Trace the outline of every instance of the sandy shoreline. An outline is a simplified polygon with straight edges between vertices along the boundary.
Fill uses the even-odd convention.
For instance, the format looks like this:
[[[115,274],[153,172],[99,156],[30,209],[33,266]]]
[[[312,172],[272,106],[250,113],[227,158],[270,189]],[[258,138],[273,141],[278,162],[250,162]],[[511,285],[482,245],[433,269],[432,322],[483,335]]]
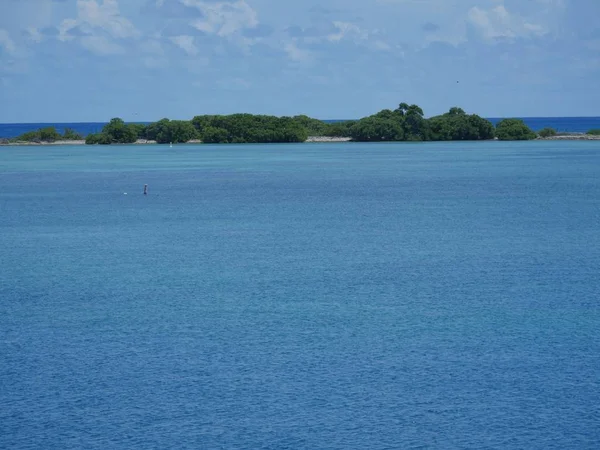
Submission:
[[[337,137],[317,136],[309,136],[305,142],[307,143],[311,143],[338,142],[347,142],[351,141],[351,138],[343,137]]]
[[[58,140],[53,142],[0,142],[0,146],[53,146],[76,145],[85,145],[85,140]],[[311,136],[305,142],[310,143],[341,142],[349,142],[352,138],[338,137],[316,136]],[[138,139],[135,143],[129,144],[110,144],[113,145],[149,145],[157,144],[157,142],[153,140],[148,140]],[[196,144],[201,144],[202,140],[191,140],[186,143],[177,145]],[[169,144],[161,144],[165,146]]]
[[[543,138],[544,137],[538,137],[537,140],[600,140],[600,135],[577,134],[572,134],[574,135],[560,135]]]
[[[0,146],[64,146],[85,145],[85,140],[59,140],[54,142],[4,142],[0,141]],[[600,136],[595,135],[577,134],[573,134],[571,135],[561,135],[542,138],[540,137],[534,140],[588,140],[600,140]],[[309,136],[305,142],[306,143],[337,143],[350,142],[352,138],[342,137],[314,136]],[[131,144],[110,144],[113,145],[150,145],[157,144],[157,142],[152,140],[141,140],[141,139]],[[177,145],[196,144],[201,144],[202,140],[192,140],[184,144],[179,144]],[[169,144],[161,144],[165,145]]]

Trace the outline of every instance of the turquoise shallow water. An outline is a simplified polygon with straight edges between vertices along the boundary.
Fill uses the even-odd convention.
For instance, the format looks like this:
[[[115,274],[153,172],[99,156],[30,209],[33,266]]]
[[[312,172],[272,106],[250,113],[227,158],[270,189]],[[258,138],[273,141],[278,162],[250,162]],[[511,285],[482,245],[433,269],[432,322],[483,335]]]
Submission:
[[[0,448],[26,449],[107,448],[381,449],[396,448],[563,448],[595,449],[600,446],[600,233],[600,144],[595,142],[372,144],[313,144],[260,146],[43,147],[0,148]],[[150,196],[140,195],[147,182]]]

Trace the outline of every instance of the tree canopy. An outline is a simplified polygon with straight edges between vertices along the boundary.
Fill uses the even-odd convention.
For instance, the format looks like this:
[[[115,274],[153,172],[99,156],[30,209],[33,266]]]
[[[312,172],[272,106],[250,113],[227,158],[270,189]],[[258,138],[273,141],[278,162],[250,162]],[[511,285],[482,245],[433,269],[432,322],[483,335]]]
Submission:
[[[494,128],[491,122],[476,115],[468,115],[460,108],[452,107],[449,112],[439,116],[434,116],[428,120],[430,128],[431,139],[436,141],[457,140],[486,140],[494,138]]]
[[[404,140],[404,131],[400,122],[391,117],[390,118],[378,117],[373,116],[357,121],[350,129],[350,136],[353,140],[365,142],[376,141],[400,141]]]
[[[148,125],[140,136],[142,138],[153,140],[161,144],[168,143],[184,143],[194,139],[197,139],[199,135],[196,129],[190,121],[174,120],[170,120],[165,118],[157,122]]]
[[[387,109],[358,121],[350,128],[350,135],[354,141],[423,141],[434,140],[438,141],[451,140],[481,140],[494,138],[494,128],[491,122],[476,115],[469,115],[459,108],[453,107],[445,114],[426,119],[423,110],[417,105],[410,105],[402,102],[394,111]]]
[[[102,144],[106,145],[108,144],[119,143],[124,144],[137,142],[139,130],[137,124],[127,124],[120,118],[112,118],[110,122],[103,127],[101,133],[91,134],[86,137],[86,144]]]
[[[199,116],[194,117],[191,122],[196,129],[202,141],[208,143],[278,143],[303,142],[307,139],[309,132],[302,124],[303,122],[314,127],[315,125],[310,118],[295,119],[290,117],[280,117],[263,115],[241,114],[221,115]]]
[[[496,135],[499,140],[531,140],[536,138],[538,136],[520,119],[502,119],[496,126]]]
[[[358,120],[329,123],[303,115],[288,117],[246,114],[216,115],[199,115],[190,120],[172,120],[165,118],[149,124],[125,123],[121,118],[113,118],[100,132],[86,136],[86,144],[133,143],[140,139],[162,143],[182,143],[198,140],[204,143],[282,143],[303,142],[310,136],[346,137],[358,142],[393,141],[439,141],[462,140],[487,140],[497,138],[501,140],[516,140],[533,139],[538,136],[520,119],[505,119],[499,122],[495,128],[491,122],[475,114],[467,114],[462,108],[452,107],[447,113],[427,118],[419,105],[401,102],[396,109],[386,109]],[[53,127],[23,134],[19,139],[29,141],[54,141],[60,139],[81,139],[78,134],[68,128],[62,136]],[[555,130],[547,128],[539,132],[541,137],[555,136]],[[591,130],[589,134],[600,133],[598,130]]]
[[[32,142],[54,142],[60,140],[79,140],[83,139],[82,136],[67,127],[62,135],[57,131],[55,127],[51,126],[32,131],[27,132],[13,139],[13,141]]]
[[[538,132],[538,135],[543,138],[555,136],[557,135],[557,131],[553,128],[547,127],[545,128],[544,128]]]

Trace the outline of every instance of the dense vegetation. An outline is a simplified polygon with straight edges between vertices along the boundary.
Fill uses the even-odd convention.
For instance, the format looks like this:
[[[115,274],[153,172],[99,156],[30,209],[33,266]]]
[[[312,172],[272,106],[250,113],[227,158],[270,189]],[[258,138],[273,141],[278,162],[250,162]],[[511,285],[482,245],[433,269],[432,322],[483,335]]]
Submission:
[[[89,135],[86,139],[86,144],[132,143],[139,139],[151,140],[160,143],[184,143],[193,140],[200,140],[206,143],[271,143],[302,142],[306,140],[310,131],[320,134],[325,132],[328,124],[305,116],[299,116],[295,118],[245,114],[236,114],[232,115],[212,115],[196,116],[190,121],[163,119],[148,125],[136,124],[126,124],[122,119],[114,118],[104,127],[101,133]]]
[[[495,134],[494,128],[491,122],[476,115],[468,115],[462,109],[454,107],[450,109],[448,113],[430,118],[428,122],[430,129],[430,135],[432,140],[440,141],[451,140],[486,140],[493,139]]]
[[[140,129],[138,135],[140,139],[154,140],[159,143],[184,143],[199,138],[198,132],[191,122],[178,120],[170,120],[166,118],[149,125],[143,129]]]
[[[350,135],[354,141],[426,141],[433,140],[437,141],[456,140],[481,140],[494,138],[494,128],[491,122],[476,115],[469,115],[459,108],[451,108],[448,113],[430,118],[425,120],[423,111],[419,106],[401,103],[396,110],[384,110],[374,115],[361,119],[350,127]]]
[[[60,140],[80,140],[84,138],[80,135],[70,128],[66,128],[62,135],[57,131],[55,127],[47,127],[25,133],[11,140],[14,142],[34,142],[38,143],[45,142],[51,143]]]
[[[490,122],[476,115],[469,115],[459,108],[453,108],[446,114],[426,119],[423,111],[419,106],[402,103],[393,111],[388,109],[356,121],[328,123],[303,115],[291,117],[279,117],[264,115],[241,114],[223,115],[203,115],[194,117],[191,121],[172,121],[164,119],[146,126],[137,124],[126,124],[120,119],[112,119],[99,134],[87,136],[86,143],[92,144],[129,143],[139,139],[144,139],[165,143],[180,143],[198,140],[204,143],[279,143],[302,142],[311,136],[348,137],[355,141],[417,141],[440,140],[481,140],[494,138],[494,127]]]
[[[496,135],[499,140],[505,140],[509,141],[520,140],[528,140],[535,139],[537,136],[521,119],[503,119],[496,126]]]
[[[589,135],[599,136],[600,134],[600,129],[593,129],[591,130],[590,130],[586,133]]]
[[[543,138],[552,137],[557,135],[557,131],[553,128],[547,127],[538,132],[538,135]]]
[[[104,126],[101,133],[93,134],[88,135],[85,140],[86,144],[104,144],[104,145],[116,143],[134,143],[146,129],[145,125],[135,124],[126,124],[121,118],[112,118],[108,124]]]
[[[121,118],[114,118],[98,133],[88,135],[85,140],[86,144],[129,144],[141,139],[161,143],[183,143],[193,141],[208,143],[282,143],[303,142],[310,136],[346,137],[359,142],[392,141],[445,141],[488,140],[496,138],[500,140],[529,140],[538,137],[551,137],[557,134],[553,128],[545,128],[536,134],[521,119],[503,119],[494,127],[491,122],[475,114],[468,114],[460,108],[454,107],[444,114],[426,118],[422,109],[418,105],[402,103],[394,110],[386,109],[360,120],[328,123],[303,115],[290,117],[244,114],[220,115],[199,115],[189,121],[162,119],[151,124],[125,123]],[[61,136],[52,126],[23,134],[14,140],[37,142],[52,142],[57,140],[82,139],[80,135],[68,129]],[[588,134],[600,135],[600,130],[590,130]]]
[[[194,117],[191,122],[203,142],[208,143],[281,143],[304,142],[309,134],[308,129],[301,122],[308,120],[307,126],[315,127],[313,120],[303,115],[300,121],[290,117],[279,117],[262,115],[242,114],[234,114],[232,115],[207,115]]]

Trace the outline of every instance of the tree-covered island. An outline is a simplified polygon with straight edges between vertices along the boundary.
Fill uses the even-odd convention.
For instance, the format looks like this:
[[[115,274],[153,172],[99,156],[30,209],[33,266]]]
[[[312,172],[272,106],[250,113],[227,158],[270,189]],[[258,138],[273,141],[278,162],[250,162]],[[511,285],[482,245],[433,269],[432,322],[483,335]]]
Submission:
[[[46,127],[24,133],[16,138],[8,140],[8,143],[13,142],[45,143],[53,143],[57,141],[79,141],[85,139],[79,134],[69,128],[65,129],[64,133],[59,133],[56,128],[51,126],[52,127]]]
[[[359,120],[329,123],[303,115],[291,117],[281,117],[246,114],[196,116],[190,121],[178,121],[166,119],[147,125],[127,124],[120,119],[112,119],[100,133],[87,136],[86,143],[91,144],[131,143],[139,140],[155,141],[159,143],[183,143],[193,141],[208,143],[282,143],[305,142],[309,136],[338,137],[360,142],[407,141],[491,140],[495,138],[495,129],[492,123],[478,115],[470,114],[459,108],[451,108],[448,113],[426,119],[423,111],[419,106],[402,103],[394,110],[384,110]],[[531,130],[523,135],[521,128],[526,125],[514,118],[510,121],[498,124],[506,132],[502,134],[502,139],[529,139],[537,136]]]
[[[490,121],[475,114],[467,114],[462,108],[454,107],[444,114],[426,118],[422,109],[418,105],[401,103],[395,110],[386,109],[358,120],[329,123],[303,115],[288,117],[246,114],[218,115],[201,115],[189,120],[170,120],[166,118],[150,124],[126,123],[121,118],[113,118],[105,125],[100,133],[90,134],[85,137],[85,144],[127,144],[139,142],[176,143],[196,142],[209,144],[226,143],[295,143],[304,142],[311,136],[346,139],[358,142],[409,141],[469,141],[497,139],[502,140],[526,140],[555,137],[557,132],[547,127],[537,133],[532,130],[520,119],[503,119],[494,126]],[[28,132],[10,141],[13,142],[51,142],[69,140],[83,140],[81,136],[71,130],[66,130],[62,136],[52,127]],[[592,130],[590,134],[599,130]]]

